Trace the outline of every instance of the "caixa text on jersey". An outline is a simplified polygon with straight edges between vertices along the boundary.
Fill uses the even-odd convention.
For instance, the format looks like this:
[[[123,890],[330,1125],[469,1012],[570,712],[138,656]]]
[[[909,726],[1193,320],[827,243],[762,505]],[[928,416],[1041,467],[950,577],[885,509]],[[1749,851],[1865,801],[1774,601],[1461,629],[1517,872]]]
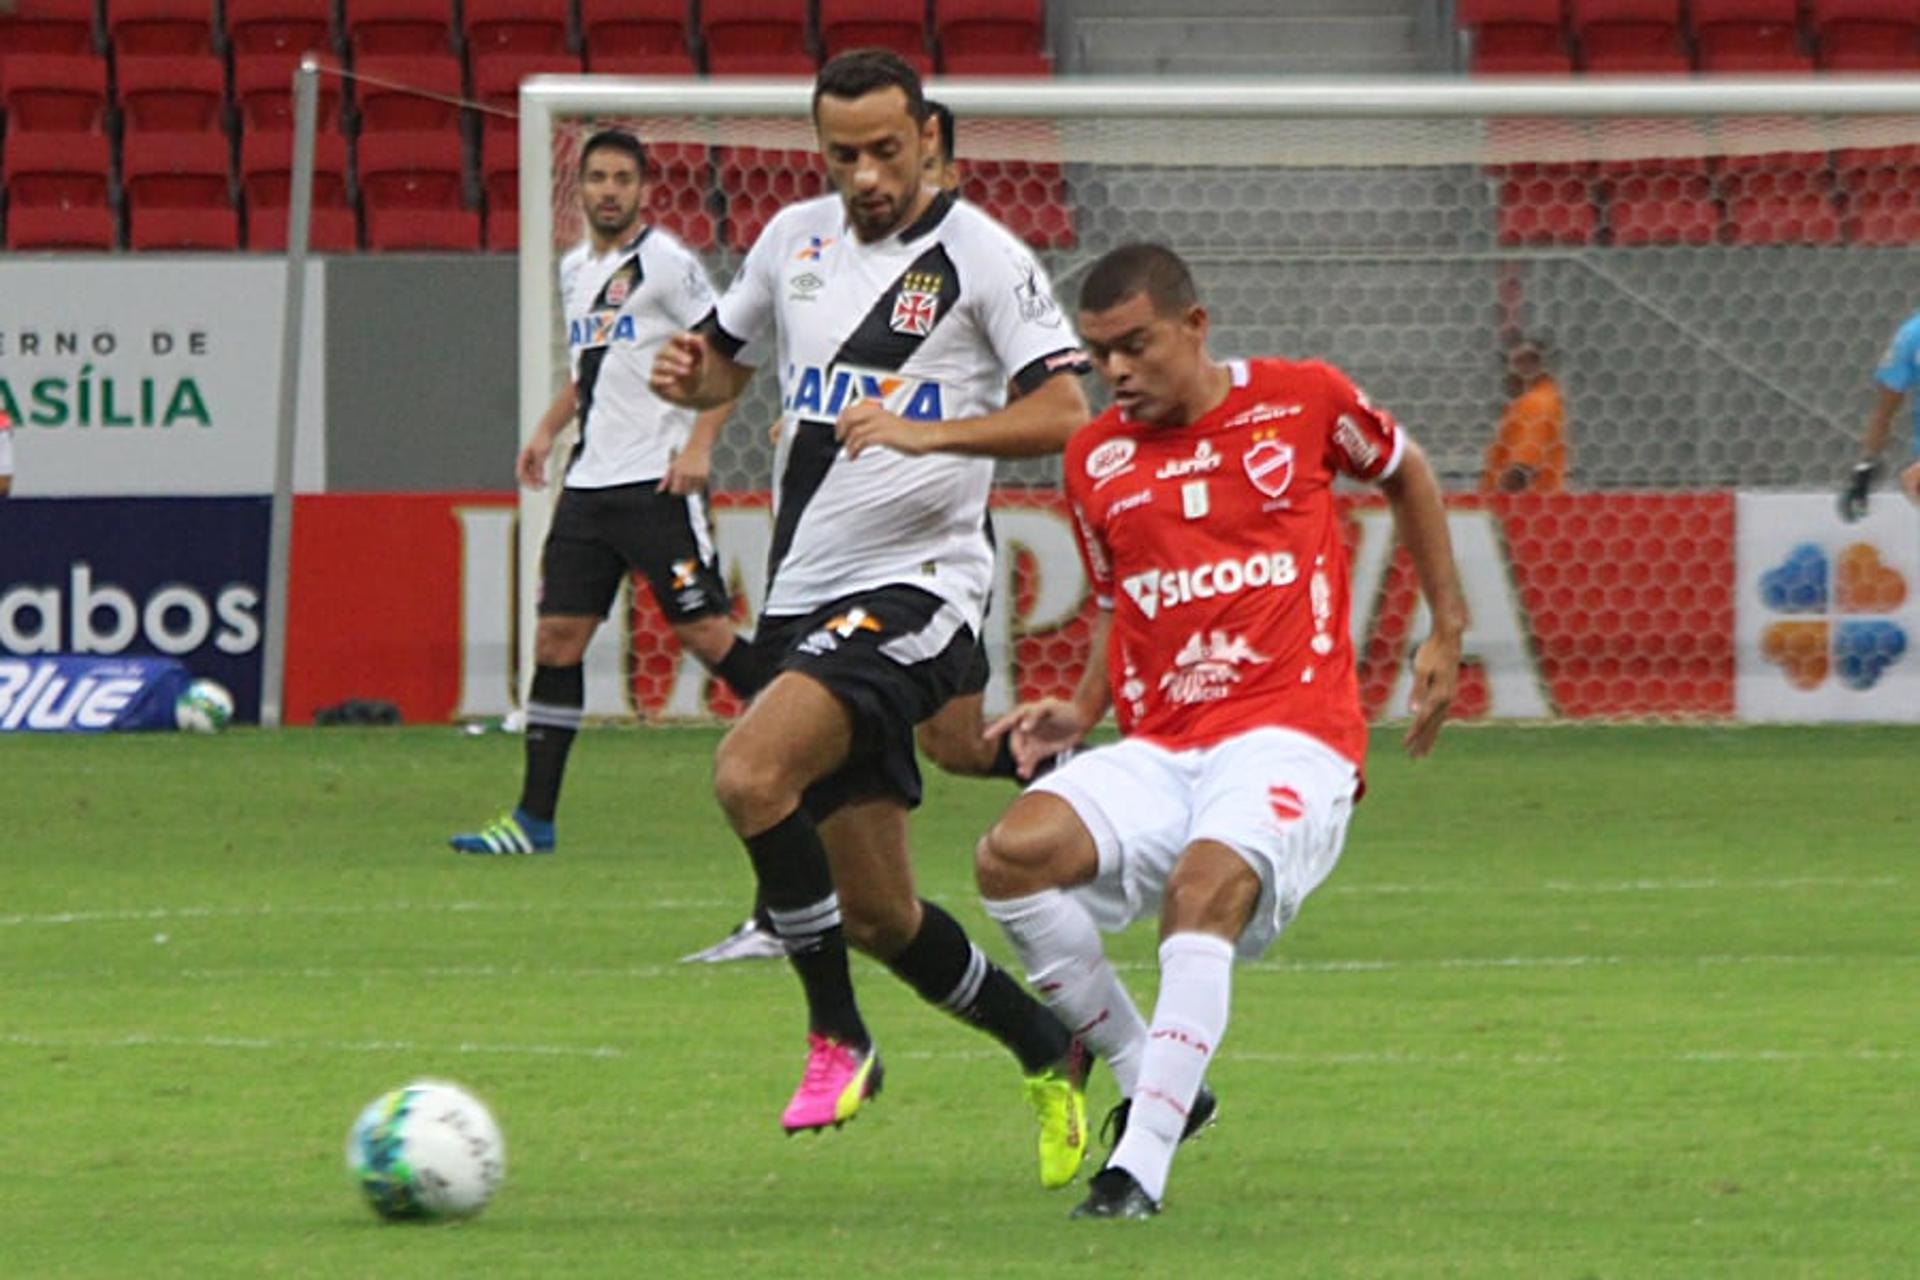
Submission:
[[[790,389],[783,402],[783,408],[800,417],[832,421],[848,406],[863,400],[877,400],[890,412],[909,420],[934,421],[945,418],[941,384],[892,372],[841,364],[825,368],[809,365],[793,366],[783,384]]]

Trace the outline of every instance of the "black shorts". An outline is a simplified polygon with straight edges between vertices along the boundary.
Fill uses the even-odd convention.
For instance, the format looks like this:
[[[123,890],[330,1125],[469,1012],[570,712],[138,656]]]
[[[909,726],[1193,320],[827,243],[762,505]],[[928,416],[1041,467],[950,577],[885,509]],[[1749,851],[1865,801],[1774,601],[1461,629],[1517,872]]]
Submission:
[[[563,489],[543,550],[539,614],[606,616],[624,579],[634,571],[645,575],[657,604],[671,623],[731,613],[731,602],[719,571],[704,498],[663,493],[655,480],[598,489]]]
[[[914,728],[956,694],[980,643],[957,608],[917,587],[889,586],[843,598],[808,615],[761,618],[755,643],[770,664],[817,679],[847,708],[853,722],[853,743],[840,769],[809,786],[802,803],[808,815],[818,822],[851,801],[891,795],[913,808],[921,801],[922,785],[915,751]]]
[[[991,679],[991,665],[985,641],[980,639],[976,644],[959,687],[956,691],[956,696],[962,696],[982,694]]]

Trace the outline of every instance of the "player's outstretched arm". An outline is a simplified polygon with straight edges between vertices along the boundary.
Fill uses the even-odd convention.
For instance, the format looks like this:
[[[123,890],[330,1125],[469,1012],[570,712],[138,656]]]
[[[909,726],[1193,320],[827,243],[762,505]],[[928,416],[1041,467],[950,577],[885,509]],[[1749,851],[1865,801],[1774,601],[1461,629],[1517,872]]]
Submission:
[[[1381,485],[1393,511],[1399,539],[1408,551],[1433,621],[1432,631],[1416,652],[1409,708],[1411,723],[1402,743],[1411,756],[1420,757],[1431,751],[1456,692],[1463,634],[1469,620],[1454,558],[1439,483],[1424,452],[1411,438],[1406,438],[1400,466]]]
[[[653,393],[672,404],[699,409],[716,409],[738,398],[745,388],[753,370],[722,354],[703,333],[683,332],[670,337],[660,348],[650,374],[649,385]]]
[[[1110,610],[1097,612],[1082,676],[1071,698],[1048,698],[1022,704],[987,726],[982,736],[990,741],[1011,732],[1011,745],[1018,775],[1027,780],[1040,762],[1080,742],[1105,714],[1111,699],[1107,675],[1107,649],[1112,617]]]
[[[1850,523],[1863,518],[1868,510],[1869,496],[1880,470],[1879,458],[1891,434],[1893,420],[1904,397],[1903,393],[1880,385],[1863,436],[1861,459],[1850,470],[1839,500],[1839,509],[1842,519]]]
[[[560,390],[540,418],[530,439],[521,449],[516,460],[516,476],[524,487],[537,490],[544,487],[549,459],[558,434],[573,418],[577,410],[577,399],[575,385],[570,380]]]
[[[874,401],[862,400],[844,409],[836,423],[836,435],[852,459],[868,447],[882,446],[913,455],[939,451],[966,455],[1010,458],[1043,456],[1059,453],[1072,433],[1091,418],[1089,404],[1076,376],[1062,373],[1052,377],[998,411],[977,417],[936,421],[910,421],[892,413]]]

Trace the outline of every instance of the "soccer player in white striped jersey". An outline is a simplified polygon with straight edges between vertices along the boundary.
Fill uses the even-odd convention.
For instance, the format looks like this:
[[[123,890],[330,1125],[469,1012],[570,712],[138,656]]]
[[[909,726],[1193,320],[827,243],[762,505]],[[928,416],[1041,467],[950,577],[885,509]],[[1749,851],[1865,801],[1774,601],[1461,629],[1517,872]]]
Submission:
[[[758,365],[771,359],[780,373],[783,409],[768,594],[755,642],[781,669],[721,744],[715,764],[715,795],[751,857],[763,897],[808,999],[807,1067],[781,1119],[788,1132],[844,1123],[881,1085],[880,1060],[856,1002],[847,962],[849,941],[882,961],[921,995],[1001,1039],[1019,1059],[1041,1128],[1041,1181],[1051,1187],[1071,1181],[1087,1146],[1078,1059],[1065,1028],[980,951],[950,914],[916,896],[908,853],[908,813],[921,797],[913,729],[955,694],[976,646],[994,559],[984,522],[995,457],[1053,454],[1089,413],[1077,376],[1087,365],[1032,252],[985,214],[924,181],[933,128],[917,74],[894,53],[860,49],[832,58],[816,80],[813,118],[836,193],[787,207],[768,224],[710,318],[662,348],[652,385],[667,400],[702,408],[736,399]]]
[[[720,574],[704,498],[713,441],[730,408],[724,404],[699,415],[660,400],[647,386],[654,355],[669,336],[711,309],[713,292],[698,259],[670,233],[643,222],[647,164],[641,141],[624,131],[606,130],[587,138],[580,159],[581,198],[590,236],[561,260],[559,273],[572,373],[517,458],[517,477],[527,488],[542,488],[557,435],[577,415],[582,427],[544,547],[521,797],[515,808],[475,831],[457,834],[448,841],[456,851],[486,855],[549,853],[556,847],[555,817],[564,770],[581,718],[584,696],[583,658],[592,636],[631,574],[642,573],[681,645],[743,697],[751,698],[765,678],[752,644],[735,634],[730,599]]]

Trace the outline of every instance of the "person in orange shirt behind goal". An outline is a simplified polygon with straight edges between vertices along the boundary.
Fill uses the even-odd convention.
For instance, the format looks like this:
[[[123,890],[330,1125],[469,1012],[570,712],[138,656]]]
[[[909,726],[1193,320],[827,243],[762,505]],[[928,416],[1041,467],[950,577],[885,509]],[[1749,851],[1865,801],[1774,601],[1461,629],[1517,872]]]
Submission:
[[[1510,399],[1487,452],[1479,489],[1489,493],[1551,493],[1563,490],[1568,466],[1566,409],[1558,384],[1548,368],[1544,346],[1536,340],[1522,339],[1506,355]]]

